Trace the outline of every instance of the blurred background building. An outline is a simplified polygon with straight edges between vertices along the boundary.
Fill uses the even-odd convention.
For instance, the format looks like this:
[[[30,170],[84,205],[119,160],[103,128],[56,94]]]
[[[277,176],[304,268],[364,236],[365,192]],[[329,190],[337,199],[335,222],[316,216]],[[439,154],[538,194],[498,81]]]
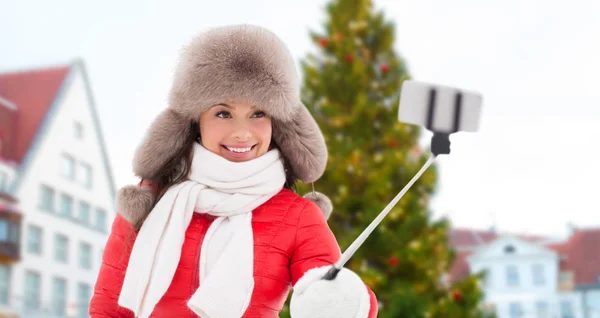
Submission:
[[[454,229],[449,236],[451,244],[458,255],[449,274],[449,278],[455,281],[474,273],[485,272],[487,277],[481,282],[485,295],[485,302],[489,308],[496,312],[499,318],[535,317],[586,318],[600,318],[600,256],[598,242],[600,242],[600,229],[574,229],[566,241],[540,236],[514,235],[505,235],[491,231],[486,231],[467,229]]]
[[[70,65],[18,71],[0,74],[0,304],[6,313],[18,313],[22,317],[87,317],[88,307],[111,221],[115,214],[113,207],[115,188],[88,78],[82,61],[76,61]]]

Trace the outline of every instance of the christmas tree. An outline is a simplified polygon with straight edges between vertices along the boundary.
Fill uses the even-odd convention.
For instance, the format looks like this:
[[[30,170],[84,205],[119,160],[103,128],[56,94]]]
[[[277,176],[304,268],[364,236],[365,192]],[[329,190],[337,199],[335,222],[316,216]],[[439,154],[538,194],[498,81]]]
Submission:
[[[405,62],[394,52],[394,25],[386,20],[382,12],[376,12],[371,0],[335,0],[327,5],[327,15],[323,32],[311,32],[310,36],[316,45],[316,52],[307,56],[302,62],[304,77],[302,97],[324,133],[329,151],[328,167],[322,178],[315,184],[317,190],[331,197],[334,207],[329,223],[343,251],[349,246],[417,172],[428,159],[429,152],[419,149],[420,127],[400,123],[397,119],[401,85],[409,76]],[[449,246],[447,236],[449,225],[446,220],[432,221],[427,206],[436,184],[436,169],[433,165],[413,186],[345,266],[359,274],[376,294],[380,303],[379,317],[482,317],[481,306],[482,294],[478,286],[478,277],[473,276],[454,284],[442,281],[453,260],[454,254]],[[311,192],[310,185],[299,184],[298,193]]]

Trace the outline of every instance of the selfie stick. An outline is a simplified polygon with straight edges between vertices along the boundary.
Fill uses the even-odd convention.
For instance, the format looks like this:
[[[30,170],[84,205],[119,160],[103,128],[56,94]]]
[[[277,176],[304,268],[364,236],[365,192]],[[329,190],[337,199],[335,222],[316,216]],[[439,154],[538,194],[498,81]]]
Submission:
[[[329,271],[322,277],[326,280],[333,280],[347,262],[398,202],[408,191],[412,186],[431,165],[440,154],[450,154],[450,134],[460,131],[477,131],[478,120],[481,106],[481,95],[463,92],[456,89],[411,81],[405,81],[402,92],[403,100],[413,102],[411,106],[401,102],[399,116],[399,121],[415,124],[425,124],[426,128],[434,133],[431,140],[431,155],[422,167],[416,174],[345,251]],[[447,118],[452,113],[452,121],[451,130],[442,123],[434,122],[440,115]],[[453,97],[451,107],[452,111],[448,112],[444,107],[448,99],[448,94]],[[464,104],[465,95],[470,103]],[[422,116],[424,109],[427,115]],[[466,109],[469,114],[464,114]],[[463,122],[466,118],[467,123]]]

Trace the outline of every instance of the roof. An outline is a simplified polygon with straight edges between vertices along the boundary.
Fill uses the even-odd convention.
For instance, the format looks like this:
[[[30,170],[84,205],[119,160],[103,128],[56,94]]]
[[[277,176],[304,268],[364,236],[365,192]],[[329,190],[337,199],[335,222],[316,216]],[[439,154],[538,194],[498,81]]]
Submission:
[[[549,239],[541,236],[503,233],[499,233],[489,230],[482,230],[462,228],[454,228],[449,234],[449,242],[452,247],[457,250],[473,250],[481,245],[490,243],[500,237],[507,235],[511,235],[523,240],[534,242]]]
[[[577,230],[565,241],[561,243],[549,244],[540,243],[545,247],[558,253],[561,259],[560,268],[561,271],[570,271],[574,273],[575,285],[585,285],[596,284],[600,275],[600,253],[598,253],[598,246],[600,243],[600,228],[595,229],[581,229]],[[482,234],[481,237],[485,244],[489,243],[499,236],[494,234],[484,234],[477,230],[458,229],[451,232],[450,239],[452,246],[465,248],[479,240],[470,238],[472,231],[476,235]],[[450,269],[449,276],[452,281],[463,279],[469,275],[469,267],[466,258],[472,254],[475,250],[457,250],[455,259]],[[539,241],[543,237],[529,236],[517,236],[518,237],[530,241]]]
[[[60,66],[42,69],[22,71],[0,74],[0,96],[9,101],[17,107],[18,116],[18,123],[15,136],[16,139],[14,156],[13,160],[20,164],[22,163],[33,141],[35,136],[43,122],[61,86],[70,70],[70,66]]]
[[[454,261],[451,266],[449,273],[449,277],[450,281],[455,281],[460,280],[467,277],[470,273],[467,258],[473,253],[469,251],[462,251],[460,252],[456,252],[456,255]]]
[[[482,244],[486,244],[494,240],[497,236],[496,232],[490,231],[477,230],[471,229],[458,228],[452,230],[449,235],[449,241],[450,245],[454,248],[459,248],[474,247]]]
[[[582,229],[576,230],[572,236],[565,242],[561,244],[557,244],[549,245],[548,247],[558,252],[561,257],[560,270],[573,272],[576,285],[596,284],[600,275],[600,255],[598,246],[600,243],[600,228],[595,229]]]

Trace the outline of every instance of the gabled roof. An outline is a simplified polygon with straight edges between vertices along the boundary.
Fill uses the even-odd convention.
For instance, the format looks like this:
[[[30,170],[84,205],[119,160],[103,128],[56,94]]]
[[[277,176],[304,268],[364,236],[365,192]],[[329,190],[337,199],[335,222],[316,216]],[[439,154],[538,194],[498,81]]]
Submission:
[[[547,239],[546,237],[531,235],[525,235],[517,234],[515,235],[507,233],[498,233],[494,231],[490,231],[464,228],[453,228],[449,234],[449,242],[452,247],[457,250],[472,250],[482,245],[484,245],[496,240],[498,238],[507,235],[511,235],[520,238],[520,239],[533,242]]]
[[[548,257],[557,258],[558,256],[557,252],[551,249],[546,245],[530,241],[517,236],[506,235],[499,237],[495,240],[481,247],[472,253],[468,259],[471,261],[480,260],[486,260],[509,257],[510,258],[525,256]],[[506,249],[512,247],[512,251]]]
[[[456,228],[451,230],[449,234],[449,242],[452,247],[456,249],[465,248],[469,248],[477,246],[488,243],[494,240],[497,236],[495,232],[491,231],[487,231],[471,229],[460,228]]]
[[[15,105],[17,109],[18,123],[14,138],[15,146],[15,151],[11,159],[15,161],[20,165],[23,161],[38,131],[69,72],[71,66],[59,66],[55,67],[33,70],[20,71],[0,74],[0,95],[6,100]]]
[[[53,114],[60,104],[72,81],[74,72],[81,72],[90,106],[90,110],[100,146],[102,159],[105,167],[111,195],[114,202],[115,185],[97,112],[95,103],[85,65],[82,60],[77,59],[71,64],[45,68],[12,72],[0,74],[0,96],[8,100],[16,106],[18,125],[16,136],[16,151],[13,159],[18,163],[19,167],[11,192],[15,192],[19,185],[23,176],[27,171],[29,163],[36,153],[38,143],[43,142],[45,131],[53,118]]]

